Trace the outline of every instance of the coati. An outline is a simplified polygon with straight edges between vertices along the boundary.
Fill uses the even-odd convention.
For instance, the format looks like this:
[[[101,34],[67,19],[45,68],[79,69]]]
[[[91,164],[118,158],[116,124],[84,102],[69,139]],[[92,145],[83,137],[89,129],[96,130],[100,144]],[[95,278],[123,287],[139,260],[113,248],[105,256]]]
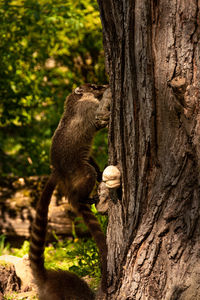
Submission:
[[[106,239],[95,216],[92,213],[88,204],[89,197],[97,179],[100,179],[98,168],[90,156],[91,144],[96,131],[104,127],[108,124],[110,112],[109,111],[111,96],[110,89],[106,86],[100,86],[92,84],[85,84],[80,87],[75,89],[73,93],[67,97],[63,115],[55,132],[52,139],[51,156],[52,172],[48,181],[37,204],[36,211],[36,216],[32,227],[29,256],[31,268],[38,287],[40,300],[77,300],[79,299],[86,300],[94,299],[94,295],[85,282],[75,275],[69,272],[46,270],[44,266],[44,254],[45,240],[48,218],[48,208],[52,194],[57,184],[61,185],[64,194],[77,213],[81,216],[88,227],[98,247],[100,255],[102,274],[101,287],[104,292],[106,290],[107,250]]]

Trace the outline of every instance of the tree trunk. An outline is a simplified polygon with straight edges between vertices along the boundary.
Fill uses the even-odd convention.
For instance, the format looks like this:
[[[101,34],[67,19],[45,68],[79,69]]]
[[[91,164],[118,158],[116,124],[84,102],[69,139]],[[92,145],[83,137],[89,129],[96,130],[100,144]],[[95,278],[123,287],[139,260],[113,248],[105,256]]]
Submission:
[[[118,164],[122,175],[122,193],[112,193],[112,202],[109,206],[109,221],[107,233],[108,251],[108,299],[145,299],[180,300],[200,299],[200,134],[200,24],[200,0],[134,0],[98,0],[103,28],[103,34],[107,68],[110,78],[110,84],[113,96],[109,141],[110,164]]]

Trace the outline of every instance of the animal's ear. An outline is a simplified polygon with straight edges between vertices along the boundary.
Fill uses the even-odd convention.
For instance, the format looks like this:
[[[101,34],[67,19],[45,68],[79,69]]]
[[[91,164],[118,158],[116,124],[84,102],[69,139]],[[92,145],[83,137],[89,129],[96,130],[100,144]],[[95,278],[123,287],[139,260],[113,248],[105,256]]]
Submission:
[[[75,94],[83,94],[83,89],[81,87],[77,87],[74,91]]]

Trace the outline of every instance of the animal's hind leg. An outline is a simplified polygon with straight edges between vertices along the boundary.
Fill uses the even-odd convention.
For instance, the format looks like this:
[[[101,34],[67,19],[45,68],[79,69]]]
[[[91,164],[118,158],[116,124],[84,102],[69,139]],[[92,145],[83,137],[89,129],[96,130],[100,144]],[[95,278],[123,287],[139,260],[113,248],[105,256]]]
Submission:
[[[98,247],[100,255],[102,274],[102,278],[101,285],[104,292],[106,291],[107,283],[107,250],[106,239],[104,234],[101,229],[101,227],[98,221],[95,216],[91,213],[90,206],[86,204],[88,200],[96,181],[96,173],[93,167],[88,164],[84,168],[80,168],[81,172],[81,177],[79,173],[79,175],[73,185],[74,189],[69,196],[69,200],[79,215],[82,216],[85,223],[88,227],[90,232],[94,239]]]
[[[94,167],[89,164],[85,164],[81,166],[80,166],[78,170],[77,171],[73,173],[73,175],[70,181],[70,178],[66,178],[66,181],[64,181],[65,189],[65,195],[74,208],[76,208],[76,204],[81,203],[87,203],[90,201],[89,198],[92,191],[95,185],[97,176]]]
[[[87,185],[88,187],[88,189],[84,189],[85,191],[88,190],[85,195],[83,195],[81,190],[79,191],[82,195],[80,195],[79,199],[79,203],[90,204],[97,204],[99,201],[99,197],[97,193],[93,194],[93,197],[89,196],[91,193],[95,185],[96,181],[101,182],[102,180],[102,173],[100,170],[98,165],[92,157],[89,157],[89,164],[86,165],[84,171],[82,171],[82,176],[84,173],[88,175],[89,178],[88,183],[86,179],[84,179],[83,185]]]

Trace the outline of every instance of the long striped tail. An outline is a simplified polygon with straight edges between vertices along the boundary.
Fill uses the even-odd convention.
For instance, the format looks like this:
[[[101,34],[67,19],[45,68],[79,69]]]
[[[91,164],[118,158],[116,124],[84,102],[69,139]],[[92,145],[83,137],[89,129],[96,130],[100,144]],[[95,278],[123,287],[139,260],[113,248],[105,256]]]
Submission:
[[[32,227],[30,243],[30,249],[29,253],[30,265],[34,276],[37,282],[42,282],[46,278],[46,272],[44,266],[44,253],[46,233],[47,229],[48,217],[48,209],[52,194],[56,186],[56,179],[53,173],[46,184],[41,196],[37,204],[36,209],[36,215]]]
[[[101,271],[102,275],[101,282],[101,287],[103,292],[106,292],[107,286],[107,249],[106,238],[104,234],[101,229],[101,227],[97,219],[91,211],[90,207],[88,205],[79,203],[76,208],[80,216],[81,215],[82,216],[85,223],[88,227],[90,232],[96,243],[99,250],[101,266]]]

